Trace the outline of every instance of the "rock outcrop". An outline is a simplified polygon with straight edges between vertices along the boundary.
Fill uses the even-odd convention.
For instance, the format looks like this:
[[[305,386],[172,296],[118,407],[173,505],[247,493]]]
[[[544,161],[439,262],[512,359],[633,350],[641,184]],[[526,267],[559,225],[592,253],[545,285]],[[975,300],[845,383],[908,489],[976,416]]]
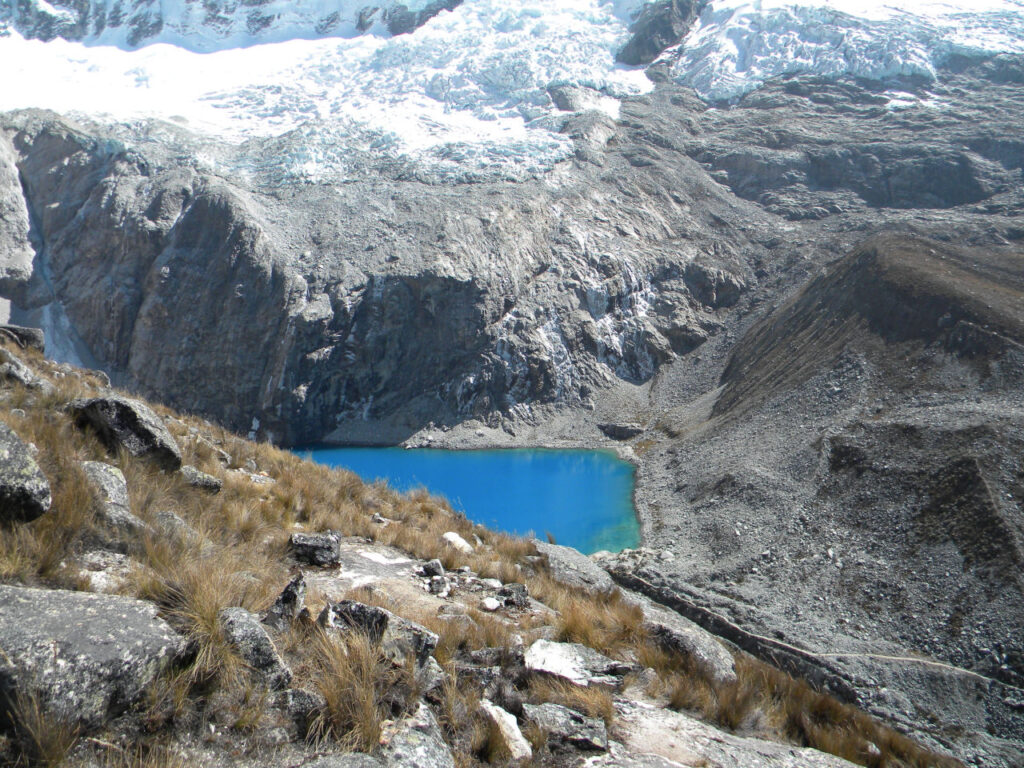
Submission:
[[[102,397],[76,400],[69,404],[69,408],[79,426],[92,429],[109,450],[116,451],[122,449],[136,457],[146,457],[163,469],[174,471],[181,467],[181,456],[179,447],[163,423],[149,407],[139,401],[123,397],[110,395]]]
[[[20,697],[32,697],[51,719],[96,727],[135,702],[160,672],[167,668],[182,649],[183,642],[167,624],[156,616],[155,606],[129,598],[63,591],[0,586],[0,645],[4,652],[0,661],[0,700],[6,716]]]

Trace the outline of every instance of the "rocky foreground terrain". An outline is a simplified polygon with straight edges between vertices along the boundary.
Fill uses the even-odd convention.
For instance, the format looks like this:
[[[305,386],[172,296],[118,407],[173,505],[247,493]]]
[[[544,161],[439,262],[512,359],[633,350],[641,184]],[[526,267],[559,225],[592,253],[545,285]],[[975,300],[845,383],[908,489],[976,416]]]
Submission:
[[[960,765],[716,637],[674,610],[614,583],[608,572],[573,549],[496,534],[466,520],[423,492],[403,496],[268,446],[246,441],[198,419],[151,406],[111,389],[105,375],[43,360],[38,332],[4,325],[0,342],[0,580],[0,758],[8,765],[77,766],[279,766],[440,768],[477,765],[772,768]]]
[[[315,128],[232,143],[205,137],[174,121],[119,122],[29,109],[0,114],[0,294],[11,301],[11,321],[46,329],[49,355],[105,371],[115,385],[283,446],[322,442],[470,447],[526,445],[613,446],[638,465],[637,505],[646,549],[599,559],[620,585],[670,606],[707,631],[971,765],[1024,765],[1024,601],[1022,595],[1021,351],[1024,311],[1024,58],[960,47],[927,67],[880,68],[874,76],[804,73],[771,78],[725,102],[686,85],[677,68],[693,54],[684,42],[701,4],[658,2],[636,19],[620,55],[645,68],[652,90],[601,109],[607,91],[554,81],[535,99],[539,122],[569,144],[568,156],[545,171],[483,175],[470,169],[471,152],[454,144],[440,164],[386,151],[369,139],[345,147],[343,180],[329,183],[294,175],[280,160],[310,155]],[[15,28],[38,38],[100,34],[92,17],[63,16],[67,30],[38,14]],[[118,30],[160,35],[145,13]],[[845,756],[863,762],[881,759],[856,750]]]

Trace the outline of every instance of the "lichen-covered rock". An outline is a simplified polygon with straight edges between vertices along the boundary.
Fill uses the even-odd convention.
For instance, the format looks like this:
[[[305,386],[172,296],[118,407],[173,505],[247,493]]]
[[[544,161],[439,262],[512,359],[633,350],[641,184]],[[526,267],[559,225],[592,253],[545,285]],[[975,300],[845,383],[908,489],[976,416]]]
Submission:
[[[643,612],[644,621],[643,628],[653,640],[667,650],[679,652],[690,657],[698,669],[717,685],[727,685],[736,682],[735,662],[731,653],[713,635],[680,614],[637,593],[626,592],[626,600],[639,606]]]
[[[51,503],[51,490],[48,482],[26,445],[15,432],[0,421],[0,521],[9,522],[27,522],[38,518],[49,510]]]
[[[439,726],[433,714],[427,705],[422,704],[414,714],[385,728],[381,738],[381,748],[380,753],[389,768],[454,768],[455,764],[454,759],[444,740]]]
[[[49,717],[96,727],[136,701],[155,678],[170,664],[182,648],[182,640],[157,614],[155,605],[125,597],[0,585],[0,710],[7,710],[18,695],[34,696]]]
[[[200,540],[200,534],[181,517],[172,511],[168,510],[162,510],[153,514],[153,522],[167,537],[186,543],[194,543]]]
[[[193,487],[207,492],[215,495],[221,491],[223,484],[222,480],[212,475],[201,471],[190,465],[182,465],[180,472],[184,479]]]
[[[303,764],[301,768],[387,768],[384,763],[375,757],[364,753],[346,753],[344,754],[322,756],[311,762]]]
[[[290,537],[290,544],[295,560],[313,565],[326,567],[338,565],[340,561],[340,540],[338,536],[332,533],[318,533],[314,534],[296,533]]]
[[[296,620],[303,609],[307,589],[303,574],[299,573],[291,579],[274,603],[267,611],[262,619],[263,623],[279,631],[284,631]]]
[[[547,560],[550,573],[554,579],[568,586],[593,591],[610,592],[615,589],[614,582],[606,571],[576,549],[544,542],[535,538],[532,542],[540,554],[544,555]]]
[[[239,606],[221,610],[220,617],[226,638],[247,664],[263,676],[270,688],[279,689],[286,687],[291,681],[293,675],[281,658],[266,631],[254,615]]]
[[[480,709],[488,720],[492,723],[512,761],[524,761],[532,758],[532,748],[523,735],[514,716],[509,712],[484,698],[480,703]]]
[[[0,348],[0,380],[12,381],[29,389],[40,391],[45,394],[53,391],[54,387],[49,381],[36,375],[29,367],[10,351]]]
[[[133,535],[138,535],[147,529],[146,524],[131,512],[129,494],[125,478],[120,469],[104,462],[86,461],[81,466],[99,501],[98,511],[102,520],[112,528]]]
[[[326,708],[326,700],[320,693],[302,688],[290,688],[278,692],[268,701],[269,705],[280,710],[288,716],[300,737],[306,736],[318,714]]]
[[[124,397],[112,396],[73,400],[68,406],[79,427],[91,427],[110,451],[123,449],[133,456],[150,459],[163,469],[176,472],[182,465],[179,447],[163,423],[149,407],[138,401]]]
[[[400,617],[382,608],[366,605],[350,599],[327,604],[317,619],[322,628],[349,631],[355,630],[364,633],[373,643],[378,644],[383,655],[400,666],[411,656],[419,667],[426,663],[436,647],[439,639],[437,635],[416,623]]]
[[[607,730],[604,722],[596,718],[588,717],[577,711],[552,703],[545,703],[540,705],[523,704],[523,713],[525,718],[547,733],[547,740],[550,747],[555,750],[569,748],[587,751],[602,751],[608,748]]]
[[[596,685],[618,687],[623,676],[639,668],[634,665],[611,659],[588,647],[577,643],[559,643],[541,639],[534,642],[526,652],[524,659],[526,668],[533,672],[556,676],[582,686],[591,686]]]

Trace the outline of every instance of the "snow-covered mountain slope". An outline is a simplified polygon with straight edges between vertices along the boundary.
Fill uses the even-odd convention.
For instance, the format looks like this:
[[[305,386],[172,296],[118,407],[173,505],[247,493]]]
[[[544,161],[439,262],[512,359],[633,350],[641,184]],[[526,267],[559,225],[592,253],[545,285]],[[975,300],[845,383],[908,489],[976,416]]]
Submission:
[[[403,4],[357,0],[136,0],[23,0],[0,5],[0,23],[8,26],[0,42],[0,109],[43,107],[117,121],[172,120],[201,135],[238,144],[246,139],[284,136],[285,151],[260,146],[232,164],[280,179],[343,180],[356,173],[352,151],[368,153],[427,179],[522,178],[547,171],[572,151],[552,88],[568,85],[593,89],[577,103],[617,114],[618,99],[651,89],[644,71],[616,63],[616,54],[630,38],[630,25],[648,4],[646,0],[465,0],[411,0]],[[710,0],[684,42],[662,54],[674,77],[711,101],[735,98],[774,76],[791,73],[846,74],[874,78],[916,74],[928,80],[950,55],[1024,51],[1024,0],[975,0],[970,8],[931,0],[802,0]]]

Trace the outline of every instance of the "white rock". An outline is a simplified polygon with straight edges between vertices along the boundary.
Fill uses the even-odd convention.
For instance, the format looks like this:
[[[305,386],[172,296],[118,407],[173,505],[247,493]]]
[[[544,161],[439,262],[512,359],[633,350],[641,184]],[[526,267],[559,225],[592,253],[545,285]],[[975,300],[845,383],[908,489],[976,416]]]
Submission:
[[[480,703],[480,709],[497,728],[509,752],[512,762],[532,759],[532,749],[519,729],[515,716],[484,698]]]
[[[450,531],[443,534],[443,539],[450,545],[459,551],[465,554],[469,554],[473,552],[473,546],[468,543],[463,537],[456,532]]]
[[[497,611],[501,605],[498,600],[493,597],[486,597],[481,603],[482,609],[491,612]]]

